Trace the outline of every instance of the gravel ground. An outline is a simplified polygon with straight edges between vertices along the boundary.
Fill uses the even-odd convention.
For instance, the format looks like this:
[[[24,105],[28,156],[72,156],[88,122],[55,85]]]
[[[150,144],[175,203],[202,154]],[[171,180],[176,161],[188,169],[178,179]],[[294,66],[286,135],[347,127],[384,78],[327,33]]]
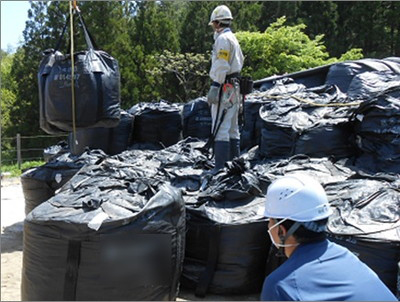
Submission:
[[[24,199],[22,189],[19,178],[9,178],[1,181],[1,301],[21,301],[21,296],[20,292],[23,246],[22,248],[23,222],[25,217],[24,208]],[[185,289],[181,289],[177,301],[193,300],[214,301],[253,301],[258,300],[259,294],[251,295],[222,296],[216,295],[208,295],[203,299],[194,296],[193,291]]]

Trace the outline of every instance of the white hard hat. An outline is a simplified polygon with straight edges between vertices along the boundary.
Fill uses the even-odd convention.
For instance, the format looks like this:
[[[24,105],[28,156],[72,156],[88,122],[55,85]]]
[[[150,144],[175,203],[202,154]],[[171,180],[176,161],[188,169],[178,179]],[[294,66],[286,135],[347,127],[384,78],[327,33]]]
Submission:
[[[211,25],[213,21],[230,20],[234,19],[233,18],[230,9],[225,5],[219,5],[221,6],[217,6],[213,11],[211,15],[209,25]]]
[[[322,186],[315,180],[308,175],[300,174],[292,174],[280,178],[272,182],[268,188],[265,203],[265,210],[264,215],[265,217],[281,219],[288,219],[300,222],[306,222],[320,220],[329,217],[332,213],[332,209],[330,208],[326,194]]]

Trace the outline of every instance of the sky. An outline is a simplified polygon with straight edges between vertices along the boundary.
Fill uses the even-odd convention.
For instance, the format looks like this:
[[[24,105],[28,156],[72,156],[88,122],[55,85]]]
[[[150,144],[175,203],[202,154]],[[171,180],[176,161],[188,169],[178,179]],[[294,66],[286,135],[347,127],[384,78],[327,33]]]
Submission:
[[[15,1],[17,0],[5,1],[1,0],[1,49],[8,51],[12,50],[13,53],[19,45],[20,42],[23,41],[23,31],[25,28],[25,23],[28,19],[28,10],[30,7],[30,1]]]

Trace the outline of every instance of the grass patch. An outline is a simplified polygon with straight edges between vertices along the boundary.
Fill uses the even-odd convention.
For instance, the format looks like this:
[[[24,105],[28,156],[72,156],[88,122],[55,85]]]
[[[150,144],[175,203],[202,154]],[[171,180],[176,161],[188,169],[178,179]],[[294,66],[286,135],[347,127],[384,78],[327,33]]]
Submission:
[[[26,161],[28,162],[23,162],[21,166],[21,169],[19,169],[17,164],[7,165],[2,165],[1,168],[1,173],[8,172],[10,173],[10,177],[19,177],[23,172],[24,171],[30,168],[40,166],[46,163],[43,161]]]

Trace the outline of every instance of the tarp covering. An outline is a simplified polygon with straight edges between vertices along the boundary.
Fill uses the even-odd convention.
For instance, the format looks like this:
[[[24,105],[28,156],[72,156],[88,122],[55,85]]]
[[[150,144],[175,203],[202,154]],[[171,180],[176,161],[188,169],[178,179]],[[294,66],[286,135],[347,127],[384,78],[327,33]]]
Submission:
[[[162,182],[152,183],[153,174],[138,163],[135,165],[121,162],[117,159],[109,158],[98,164],[84,167],[58,194],[32,211],[25,220],[24,231],[24,256],[21,291],[23,300],[172,300],[176,299],[180,274],[184,255],[185,225],[185,209],[181,191]]]
[[[323,185],[327,183],[339,181],[344,181],[355,174],[355,172],[341,164],[333,162],[327,158],[312,158],[302,155],[297,155],[287,159],[269,161],[256,163],[252,169],[261,180],[268,183],[287,174],[298,173],[304,173],[318,180]]]
[[[105,158],[107,155],[99,150],[85,152],[80,156],[75,156],[70,153],[66,153],[54,158],[44,165],[34,168],[28,170],[21,175],[21,181],[25,202],[25,213],[27,214],[34,208],[54,195],[56,191],[72,178],[85,164],[93,164]]]
[[[128,110],[129,113],[135,116],[133,142],[136,143],[149,143],[158,144],[163,147],[171,146],[181,140],[182,134],[182,122],[180,113],[181,109],[179,105],[169,103],[165,101],[161,101],[156,103],[141,103],[134,106]]]

